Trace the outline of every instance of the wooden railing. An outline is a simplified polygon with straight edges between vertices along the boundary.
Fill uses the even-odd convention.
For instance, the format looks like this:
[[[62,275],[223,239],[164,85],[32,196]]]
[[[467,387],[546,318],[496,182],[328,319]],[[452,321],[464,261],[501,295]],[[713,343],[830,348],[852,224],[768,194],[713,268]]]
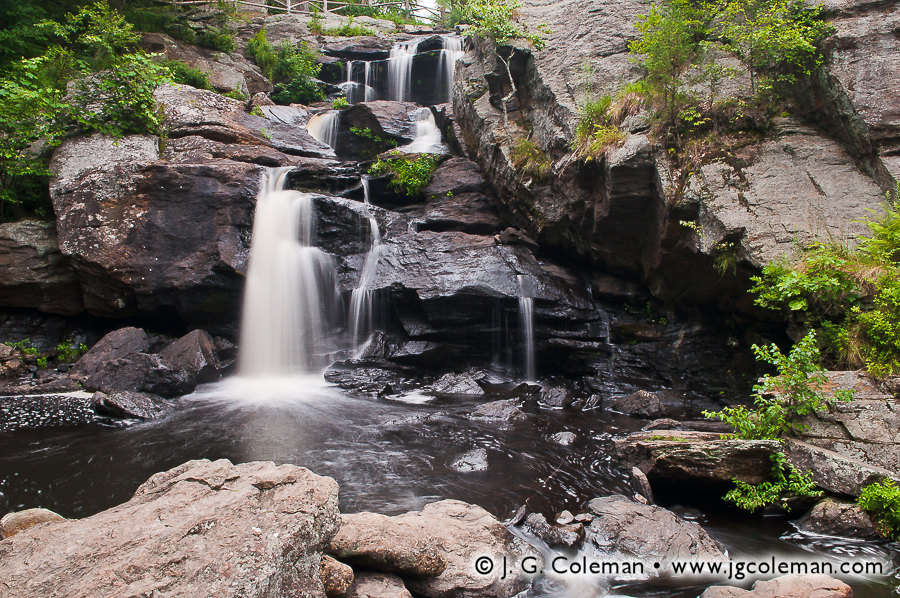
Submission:
[[[331,13],[339,15],[338,11],[349,6],[366,6],[372,8],[393,8],[414,16],[420,20],[437,21],[443,17],[443,10],[428,6],[414,0],[363,0],[357,3],[342,2],[335,0],[224,0],[225,4],[232,5],[235,9],[245,7],[288,14],[302,14]],[[223,0],[172,0],[173,4],[183,5],[222,4]]]

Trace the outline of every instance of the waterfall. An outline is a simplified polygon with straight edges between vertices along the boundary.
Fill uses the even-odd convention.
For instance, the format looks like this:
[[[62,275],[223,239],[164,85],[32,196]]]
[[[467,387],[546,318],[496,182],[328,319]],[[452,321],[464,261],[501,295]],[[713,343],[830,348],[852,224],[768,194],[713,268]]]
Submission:
[[[412,115],[416,126],[416,132],[413,140],[410,144],[397,148],[406,153],[441,153],[445,151],[442,141],[441,133],[436,124],[432,111],[428,108],[420,108]]]
[[[371,70],[371,61],[364,61],[364,101],[368,102],[376,100],[376,93],[374,87],[370,84]]]
[[[355,103],[357,94],[355,89],[358,85],[353,79],[353,66],[356,61],[348,60],[346,63],[346,72],[345,81],[338,85],[344,93],[349,103]]]
[[[462,38],[455,36],[446,36],[442,38],[443,48],[440,54],[438,67],[442,78],[447,102],[452,102],[452,88],[456,61],[465,53],[462,49]]]
[[[334,148],[336,147],[340,111],[332,110],[312,116],[307,125],[307,130],[313,138]]]
[[[358,349],[367,335],[373,330],[373,317],[374,291],[370,287],[376,275],[381,249],[381,237],[378,223],[371,213],[369,198],[369,179],[367,175],[362,175],[361,182],[364,193],[364,203],[368,217],[370,233],[372,237],[372,245],[365,258],[359,281],[356,288],[351,293],[349,320],[351,339],[354,349]]]
[[[329,321],[329,306],[335,303],[337,290],[334,265],[331,257],[313,245],[315,214],[311,195],[284,189],[286,176],[292,167],[271,169],[264,176],[256,204],[244,299],[239,362],[241,374],[249,376],[281,375],[312,371],[324,365],[324,333]]]
[[[518,298],[519,307],[520,323],[524,348],[524,355],[523,364],[524,376],[526,381],[535,381],[535,366],[533,316],[533,301],[531,283],[530,279],[523,275],[517,275],[519,300]]]
[[[411,75],[413,58],[418,51],[419,39],[413,39],[393,44],[389,54],[388,65],[389,87],[392,100],[405,101],[410,99],[411,83]]]

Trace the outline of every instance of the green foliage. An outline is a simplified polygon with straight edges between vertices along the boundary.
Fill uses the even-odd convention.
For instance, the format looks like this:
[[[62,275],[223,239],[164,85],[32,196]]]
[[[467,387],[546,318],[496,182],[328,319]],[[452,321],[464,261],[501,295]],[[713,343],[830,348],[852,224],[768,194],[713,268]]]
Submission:
[[[235,41],[233,33],[229,27],[211,27],[203,30],[197,38],[196,44],[206,48],[229,53],[235,51]]]
[[[15,342],[5,342],[6,345],[18,350],[25,355],[37,355],[41,352],[34,346],[29,338],[25,338]]]
[[[247,95],[238,89],[234,89],[222,94],[226,97],[239,101],[245,101],[248,99]]]
[[[440,158],[432,154],[421,154],[413,156],[407,156],[395,151],[391,157],[377,160],[369,169],[370,173],[375,175],[394,174],[388,187],[408,198],[415,198],[420,196],[425,187],[430,183]]]
[[[342,110],[347,108],[351,105],[345,96],[341,96],[337,98],[332,102],[331,108],[337,110]]]
[[[466,20],[471,23],[471,32],[481,37],[492,40],[498,44],[503,44],[515,39],[522,39],[528,41],[538,50],[544,48],[545,42],[542,36],[548,33],[546,25],[540,25],[537,31],[530,31],[524,23],[518,23],[513,20],[515,13],[522,5],[519,0],[472,0],[464,6],[467,12]]]
[[[207,74],[200,70],[192,67],[182,61],[174,60],[166,60],[159,63],[169,71],[172,80],[176,83],[188,85],[198,89],[209,90],[213,90]]]
[[[321,65],[316,59],[316,53],[310,49],[306,41],[302,40],[294,47],[287,39],[276,49],[267,41],[265,29],[261,29],[248,41],[247,53],[260,67],[266,76],[275,83],[275,89],[271,96],[272,100],[280,104],[301,103],[308,104],[325,98],[319,85],[315,80],[321,69]]]
[[[544,181],[549,175],[552,168],[552,162],[538,145],[529,139],[521,138],[516,141],[512,148],[510,156],[513,164],[526,174],[538,181]]]
[[[713,267],[720,276],[724,276],[729,275],[734,276],[737,274],[738,254],[739,245],[734,242],[730,241],[722,241],[713,248],[714,262]]]
[[[7,206],[13,207],[13,216],[32,214],[47,216],[50,209],[45,185],[49,150],[72,131],[99,131],[116,136],[131,133],[157,132],[161,121],[153,95],[154,88],[169,75],[166,68],[153,62],[146,54],[132,49],[138,38],[130,23],[104,2],[95,2],[59,21],[43,21],[32,25],[45,47],[41,55],[22,59],[7,65],[0,82],[0,218],[7,218]]]
[[[815,332],[811,331],[785,355],[776,345],[752,347],[757,359],[775,366],[778,375],[765,375],[759,384],[754,386],[754,409],[749,409],[745,406],[727,407],[717,412],[704,411],[704,416],[709,419],[718,419],[729,424],[734,428],[736,437],[743,439],[778,439],[786,433],[803,429],[803,425],[796,422],[799,418],[814,412],[826,409],[835,401],[847,401],[852,399],[852,391],[836,391],[833,398],[827,397],[822,390],[827,381],[825,370],[820,367],[820,352],[816,342]]]
[[[377,33],[374,30],[363,26],[353,24],[353,17],[351,16],[347,22],[338,27],[323,29],[321,33],[328,36],[341,36],[345,37],[364,36],[373,36]]]
[[[71,339],[67,339],[55,347],[57,359],[60,363],[73,363],[79,359],[82,355],[88,351],[87,345],[83,343],[78,343]]]
[[[441,26],[448,29],[452,29],[458,25],[463,24],[470,24],[471,20],[468,9],[466,0],[437,0],[436,5],[443,8],[443,19],[440,23]]]
[[[875,524],[877,532],[882,536],[896,541],[900,540],[900,489],[892,479],[886,479],[880,482],[871,484],[863,489],[857,501],[858,505],[869,514]]]
[[[735,487],[724,495],[725,500],[734,504],[740,508],[751,511],[776,503],[786,510],[790,510],[790,499],[798,497],[813,498],[820,498],[823,494],[813,481],[811,472],[802,473],[790,464],[784,454],[779,452],[772,455],[773,465],[769,480],[758,484],[752,484],[734,479]]]

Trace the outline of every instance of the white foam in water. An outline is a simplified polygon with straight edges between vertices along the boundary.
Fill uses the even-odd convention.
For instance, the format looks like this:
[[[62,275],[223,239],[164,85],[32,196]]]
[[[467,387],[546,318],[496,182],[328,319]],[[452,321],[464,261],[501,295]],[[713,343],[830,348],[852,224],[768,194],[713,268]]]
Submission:
[[[338,127],[340,112],[336,110],[332,110],[312,116],[307,125],[307,130],[313,138],[334,148],[336,147]]]
[[[388,62],[389,87],[392,100],[405,101],[410,99],[411,85],[411,74],[413,58],[418,51],[419,39],[413,39],[407,41],[394,43],[390,51]]]
[[[357,287],[351,292],[350,311],[349,319],[351,339],[354,349],[358,351],[367,336],[373,330],[374,292],[370,287],[376,275],[381,249],[381,237],[378,223],[371,213],[369,198],[369,179],[367,175],[362,175],[361,182],[364,193],[364,203],[366,208],[372,241],[372,245],[365,259]]]
[[[334,304],[337,291],[334,265],[331,257],[313,245],[314,213],[312,195],[283,189],[289,167],[274,169],[266,173],[257,200],[245,289],[239,362],[241,376],[280,376],[315,371],[324,365],[324,332],[328,324],[329,306]]]
[[[442,138],[441,133],[436,124],[433,114],[429,108],[420,108],[413,114],[413,118],[416,128],[416,132],[413,142],[397,149],[406,153],[442,153],[446,151],[445,147],[442,143]]]

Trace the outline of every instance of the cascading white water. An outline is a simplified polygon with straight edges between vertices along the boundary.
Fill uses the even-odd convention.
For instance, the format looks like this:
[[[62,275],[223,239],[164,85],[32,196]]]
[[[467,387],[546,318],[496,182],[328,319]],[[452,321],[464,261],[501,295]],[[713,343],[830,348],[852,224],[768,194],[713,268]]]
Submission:
[[[413,58],[418,51],[419,39],[414,39],[395,43],[391,48],[388,61],[388,82],[392,100],[405,101],[410,99],[412,66]]]
[[[286,375],[312,371],[324,364],[322,360],[324,335],[329,321],[329,306],[334,304],[337,291],[334,262],[331,257],[312,245],[315,216],[311,194],[283,189],[289,167],[270,170],[265,175],[256,204],[244,300],[239,365],[241,374],[247,376],[263,376]]]
[[[456,62],[464,53],[462,46],[462,38],[455,36],[446,36],[442,38],[443,48],[440,53],[438,70],[441,74],[443,84],[443,88],[448,102],[452,101],[452,88]]]
[[[364,61],[364,101],[368,102],[376,100],[376,93],[374,87],[370,85],[371,71],[371,61]]]
[[[372,244],[370,250],[366,256],[357,287],[351,292],[349,320],[351,339],[354,349],[358,349],[373,328],[374,292],[370,287],[375,277],[382,248],[380,230],[376,219],[372,216],[369,198],[369,179],[367,175],[362,175],[361,182],[364,193],[364,204],[367,212]]]
[[[307,130],[313,138],[334,148],[336,147],[340,111],[333,110],[318,114],[312,117],[307,124]]]
[[[530,279],[523,275],[517,275],[519,297],[518,301],[519,307],[520,324],[524,348],[523,365],[524,376],[526,381],[535,381],[535,366],[533,316],[533,301],[531,283]]]
[[[420,108],[412,115],[416,126],[416,132],[413,142],[397,149],[406,153],[441,153],[445,151],[442,141],[441,133],[436,124],[432,111],[428,108]]]

